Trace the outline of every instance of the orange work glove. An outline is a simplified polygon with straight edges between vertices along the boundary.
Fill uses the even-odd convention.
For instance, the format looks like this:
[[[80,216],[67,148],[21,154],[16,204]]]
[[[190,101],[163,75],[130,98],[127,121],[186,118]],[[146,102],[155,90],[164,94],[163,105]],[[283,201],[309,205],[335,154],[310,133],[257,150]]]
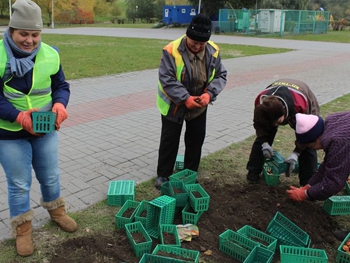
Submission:
[[[55,121],[56,130],[59,130],[62,122],[67,119],[68,115],[65,106],[63,104],[58,102],[59,103],[55,103],[52,108],[52,113],[53,111],[56,115],[56,123]]]
[[[293,200],[294,201],[300,201],[298,202],[304,201],[308,198],[307,193],[307,189],[311,187],[308,185],[306,185],[306,186],[298,188],[293,186],[290,186],[290,190],[288,190],[286,191],[289,196],[289,198]]]
[[[200,98],[196,96],[190,96],[185,102],[185,106],[189,109],[201,108],[202,107],[200,103]]]
[[[305,190],[309,189],[311,187],[308,183],[307,185],[300,187],[299,188]],[[290,190],[299,189],[297,188],[299,187],[291,186],[290,185]]]
[[[209,93],[204,93],[198,98],[200,98],[199,103],[200,104],[204,107],[208,105],[210,102],[211,98]]]
[[[35,112],[39,110],[38,108],[34,108],[27,111],[23,111],[19,113],[16,119],[16,122],[20,124],[22,128],[28,132],[33,135],[40,136],[42,135],[34,133],[33,128],[32,118],[31,116],[32,112]]]
[[[307,185],[300,187],[300,189],[307,190],[311,187],[308,183]]]

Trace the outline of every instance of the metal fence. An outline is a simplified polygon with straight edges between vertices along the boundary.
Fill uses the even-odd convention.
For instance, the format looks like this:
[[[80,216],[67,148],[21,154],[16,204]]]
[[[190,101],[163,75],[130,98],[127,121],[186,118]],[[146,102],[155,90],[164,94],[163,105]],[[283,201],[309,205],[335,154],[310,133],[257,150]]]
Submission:
[[[219,33],[231,33],[254,34],[277,34],[281,35],[292,34],[304,34],[308,33],[313,34],[322,34],[328,32],[330,12],[326,11],[291,10],[269,9],[247,10],[220,9],[218,22],[214,32]]]

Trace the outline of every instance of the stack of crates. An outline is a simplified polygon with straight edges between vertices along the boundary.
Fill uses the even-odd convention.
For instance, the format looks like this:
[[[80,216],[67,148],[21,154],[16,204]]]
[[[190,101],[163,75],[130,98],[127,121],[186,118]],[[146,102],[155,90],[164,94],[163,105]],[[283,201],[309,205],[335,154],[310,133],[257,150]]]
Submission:
[[[308,234],[287,218],[279,212],[277,212],[269,224],[266,232],[277,239],[279,245],[284,245],[302,247],[309,247],[311,242]]]
[[[111,181],[109,184],[107,195],[107,204],[111,206],[123,206],[126,201],[129,200],[134,200],[135,196],[135,181],[131,180],[120,180],[118,181]]]
[[[189,201],[187,205],[183,208],[182,213],[182,223],[185,224],[192,224],[196,225],[198,223],[199,219],[203,214],[203,213],[209,209],[210,197],[200,184],[196,184],[195,183],[191,184],[186,184],[185,186],[189,196]],[[195,193],[197,193],[201,196],[196,196]]]
[[[147,207],[146,229],[150,236],[155,238],[159,238],[159,224],[172,224],[174,220],[175,211],[176,205],[176,199],[172,197],[165,195],[156,198],[150,201]]]

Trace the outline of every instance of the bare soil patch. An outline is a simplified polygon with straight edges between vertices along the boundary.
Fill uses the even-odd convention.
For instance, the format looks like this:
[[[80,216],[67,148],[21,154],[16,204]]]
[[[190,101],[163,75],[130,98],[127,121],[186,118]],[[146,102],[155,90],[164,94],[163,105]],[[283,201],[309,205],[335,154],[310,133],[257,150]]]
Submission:
[[[219,250],[219,235],[228,229],[235,231],[244,226],[249,225],[265,233],[269,223],[277,212],[281,213],[310,235],[311,247],[326,250],[330,262],[335,262],[337,249],[341,242],[335,239],[332,233],[332,229],[339,229],[337,218],[329,215],[322,209],[323,202],[316,202],[308,201],[300,203],[290,201],[285,192],[288,186],[281,184],[276,187],[268,186],[263,182],[257,185],[253,185],[246,183],[221,184],[214,180],[204,180],[200,183],[210,196],[210,203],[209,210],[203,214],[198,223],[199,236],[190,242],[183,242],[180,247],[200,251],[200,262],[232,263],[237,261]],[[141,258],[136,258],[124,231],[115,229],[111,224],[111,229],[106,230],[106,234],[97,234],[87,237],[69,239],[65,242],[58,245],[56,250],[50,261],[55,263],[76,262],[90,263],[95,262],[115,262],[138,263]],[[277,249],[272,262],[276,263],[280,261],[279,249]],[[175,224],[181,224],[181,212],[176,214]],[[160,241],[153,239],[153,249]],[[212,250],[211,255],[204,255],[207,250]]]

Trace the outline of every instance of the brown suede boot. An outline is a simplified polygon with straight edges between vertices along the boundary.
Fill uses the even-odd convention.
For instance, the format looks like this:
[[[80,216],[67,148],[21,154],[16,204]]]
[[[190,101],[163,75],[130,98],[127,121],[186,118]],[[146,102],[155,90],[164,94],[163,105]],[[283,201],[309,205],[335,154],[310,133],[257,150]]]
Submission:
[[[41,200],[41,205],[48,210],[49,213],[52,221],[53,221],[63,230],[67,232],[75,232],[78,228],[78,226],[76,222],[70,217],[66,214],[65,206],[65,202],[64,198],[61,197],[51,202],[43,202],[43,200]]]
[[[34,251],[34,247],[31,239],[31,235],[32,227],[31,222],[33,218],[34,214],[34,210],[29,210],[29,211],[23,214],[17,216],[11,219],[12,235],[16,240],[16,247],[17,253],[21,256],[28,256],[32,255]]]

